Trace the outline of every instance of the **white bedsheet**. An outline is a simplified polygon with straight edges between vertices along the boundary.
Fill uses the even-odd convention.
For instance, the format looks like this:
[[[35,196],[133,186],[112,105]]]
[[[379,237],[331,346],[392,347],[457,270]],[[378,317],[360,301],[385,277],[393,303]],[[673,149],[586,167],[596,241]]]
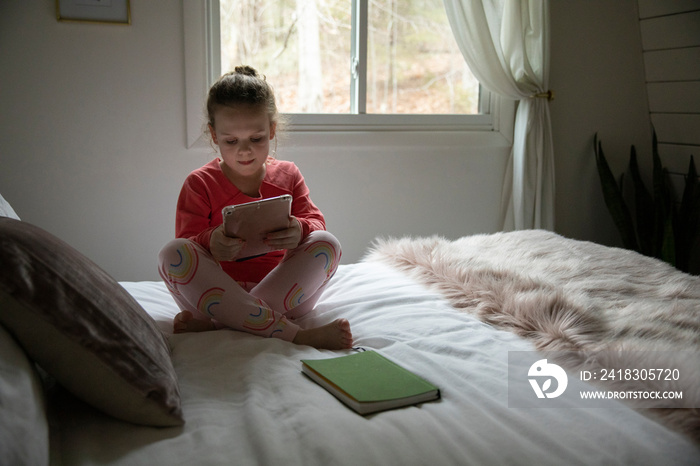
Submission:
[[[317,306],[316,314],[300,319],[301,326],[327,323],[341,316],[349,318],[357,345],[378,351],[441,387],[442,400],[365,417],[357,415],[300,373],[300,359],[336,356],[345,352],[323,351],[228,330],[169,336],[175,368],[178,374],[186,423],[182,428],[152,428],[136,426],[113,420],[68,397],[53,424],[52,458],[53,464],[186,465],[463,465],[526,464],[530,465],[597,464],[698,464],[700,449],[681,436],[621,405],[618,409],[517,409],[507,407],[507,356],[509,350],[532,350],[531,344],[512,334],[497,330],[453,309],[448,303],[394,269],[375,263],[342,265]],[[162,284],[154,282],[128,282],[123,284],[168,333],[177,308]]]

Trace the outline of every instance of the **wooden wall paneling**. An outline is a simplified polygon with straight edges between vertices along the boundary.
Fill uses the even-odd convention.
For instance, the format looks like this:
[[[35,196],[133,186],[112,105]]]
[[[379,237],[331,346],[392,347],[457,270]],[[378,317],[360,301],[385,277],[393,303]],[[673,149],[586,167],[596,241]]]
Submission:
[[[648,51],[644,53],[645,72],[647,82],[674,81],[700,80],[700,47],[692,47],[688,48],[672,49],[653,51]]]
[[[691,155],[692,154],[696,170],[700,170],[700,147],[694,146],[667,144],[660,144],[658,147],[663,166],[668,170],[669,178],[675,194],[676,199],[680,199],[682,195],[685,184],[685,176],[688,172]]]
[[[663,113],[659,114],[651,114],[651,120],[655,129],[660,143],[669,143],[700,146],[700,114],[670,114]]]
[[[643,19],[652,17],[668,15],[697,10],[700,10],[700,0],[638,0],[639,10],[639,17]]]
[[[690,156],[693,156],[697,171],[700,170],[700,147],[696,146],[671,144],[665,144],[661,143],[658,146],[660,156],[664,166],[672,173],[686,174],[688,170]]]
[[[696,46],[700,46],[700,11],[690,13],[659,17],[641,20],[640,23],[643,51]]]
[[[691,155],[694,160],[696,169],[700,168],[700,0],[638,0],[642,44],[650,114],[650,118],[658,136],[660,157],[668,172],[677,200],[682,196]]]
[[[649,103],[649,108],[651,113],[698,113],[700,106],[700,81],[686,81],[682,82],[672,82],[648,83],[647,87]]]

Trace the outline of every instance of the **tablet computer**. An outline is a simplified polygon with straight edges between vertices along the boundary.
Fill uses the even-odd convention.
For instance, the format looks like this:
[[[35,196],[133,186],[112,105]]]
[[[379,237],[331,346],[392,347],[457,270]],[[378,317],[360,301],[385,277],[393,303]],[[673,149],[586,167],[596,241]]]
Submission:
[[[291,211],[292,195],[282,195],[274,197],[242,204],[227,206],[222,209],[224,232],[227,236],[240,238],[246,241],[238,256],[234,260],[240,261],[271,252],[273,248],[264,243],[264,239],[268,233],[288,228]]]

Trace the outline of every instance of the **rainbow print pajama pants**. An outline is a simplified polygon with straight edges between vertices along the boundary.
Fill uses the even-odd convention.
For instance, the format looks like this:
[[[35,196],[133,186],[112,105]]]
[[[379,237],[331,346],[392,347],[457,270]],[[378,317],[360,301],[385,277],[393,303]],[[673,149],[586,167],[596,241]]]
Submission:
[[[289,320],[303,315],[312,310],[326,285],[337,269],[341,254],[340,244],[333,235],[325,231],[312,231],[297,248],[287,251],[282,261],[258,284],[239,283],[225,272],[207,250],[196,243],[186,239],[176,239],[168,243],[159,253],[159,272],[180,309],[190,311],[198,319],[214,321],[217,327],[227,327],[265,337],[274,337],[289,341],[294,339],[300,327]]]

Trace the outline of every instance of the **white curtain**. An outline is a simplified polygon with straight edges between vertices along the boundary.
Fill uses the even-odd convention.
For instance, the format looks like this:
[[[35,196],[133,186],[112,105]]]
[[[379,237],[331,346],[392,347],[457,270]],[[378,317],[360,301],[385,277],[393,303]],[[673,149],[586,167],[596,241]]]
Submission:
[[[519,101],[515,122],[514,141],[504,180],[502,210],[504,230],[540,228],[554,230],[554,168],[548,96],[552,96],[548,87],[549,35],[549,0],[443,0],[451,27],[461,51],[468,65],[481,84],[492,92]]]

